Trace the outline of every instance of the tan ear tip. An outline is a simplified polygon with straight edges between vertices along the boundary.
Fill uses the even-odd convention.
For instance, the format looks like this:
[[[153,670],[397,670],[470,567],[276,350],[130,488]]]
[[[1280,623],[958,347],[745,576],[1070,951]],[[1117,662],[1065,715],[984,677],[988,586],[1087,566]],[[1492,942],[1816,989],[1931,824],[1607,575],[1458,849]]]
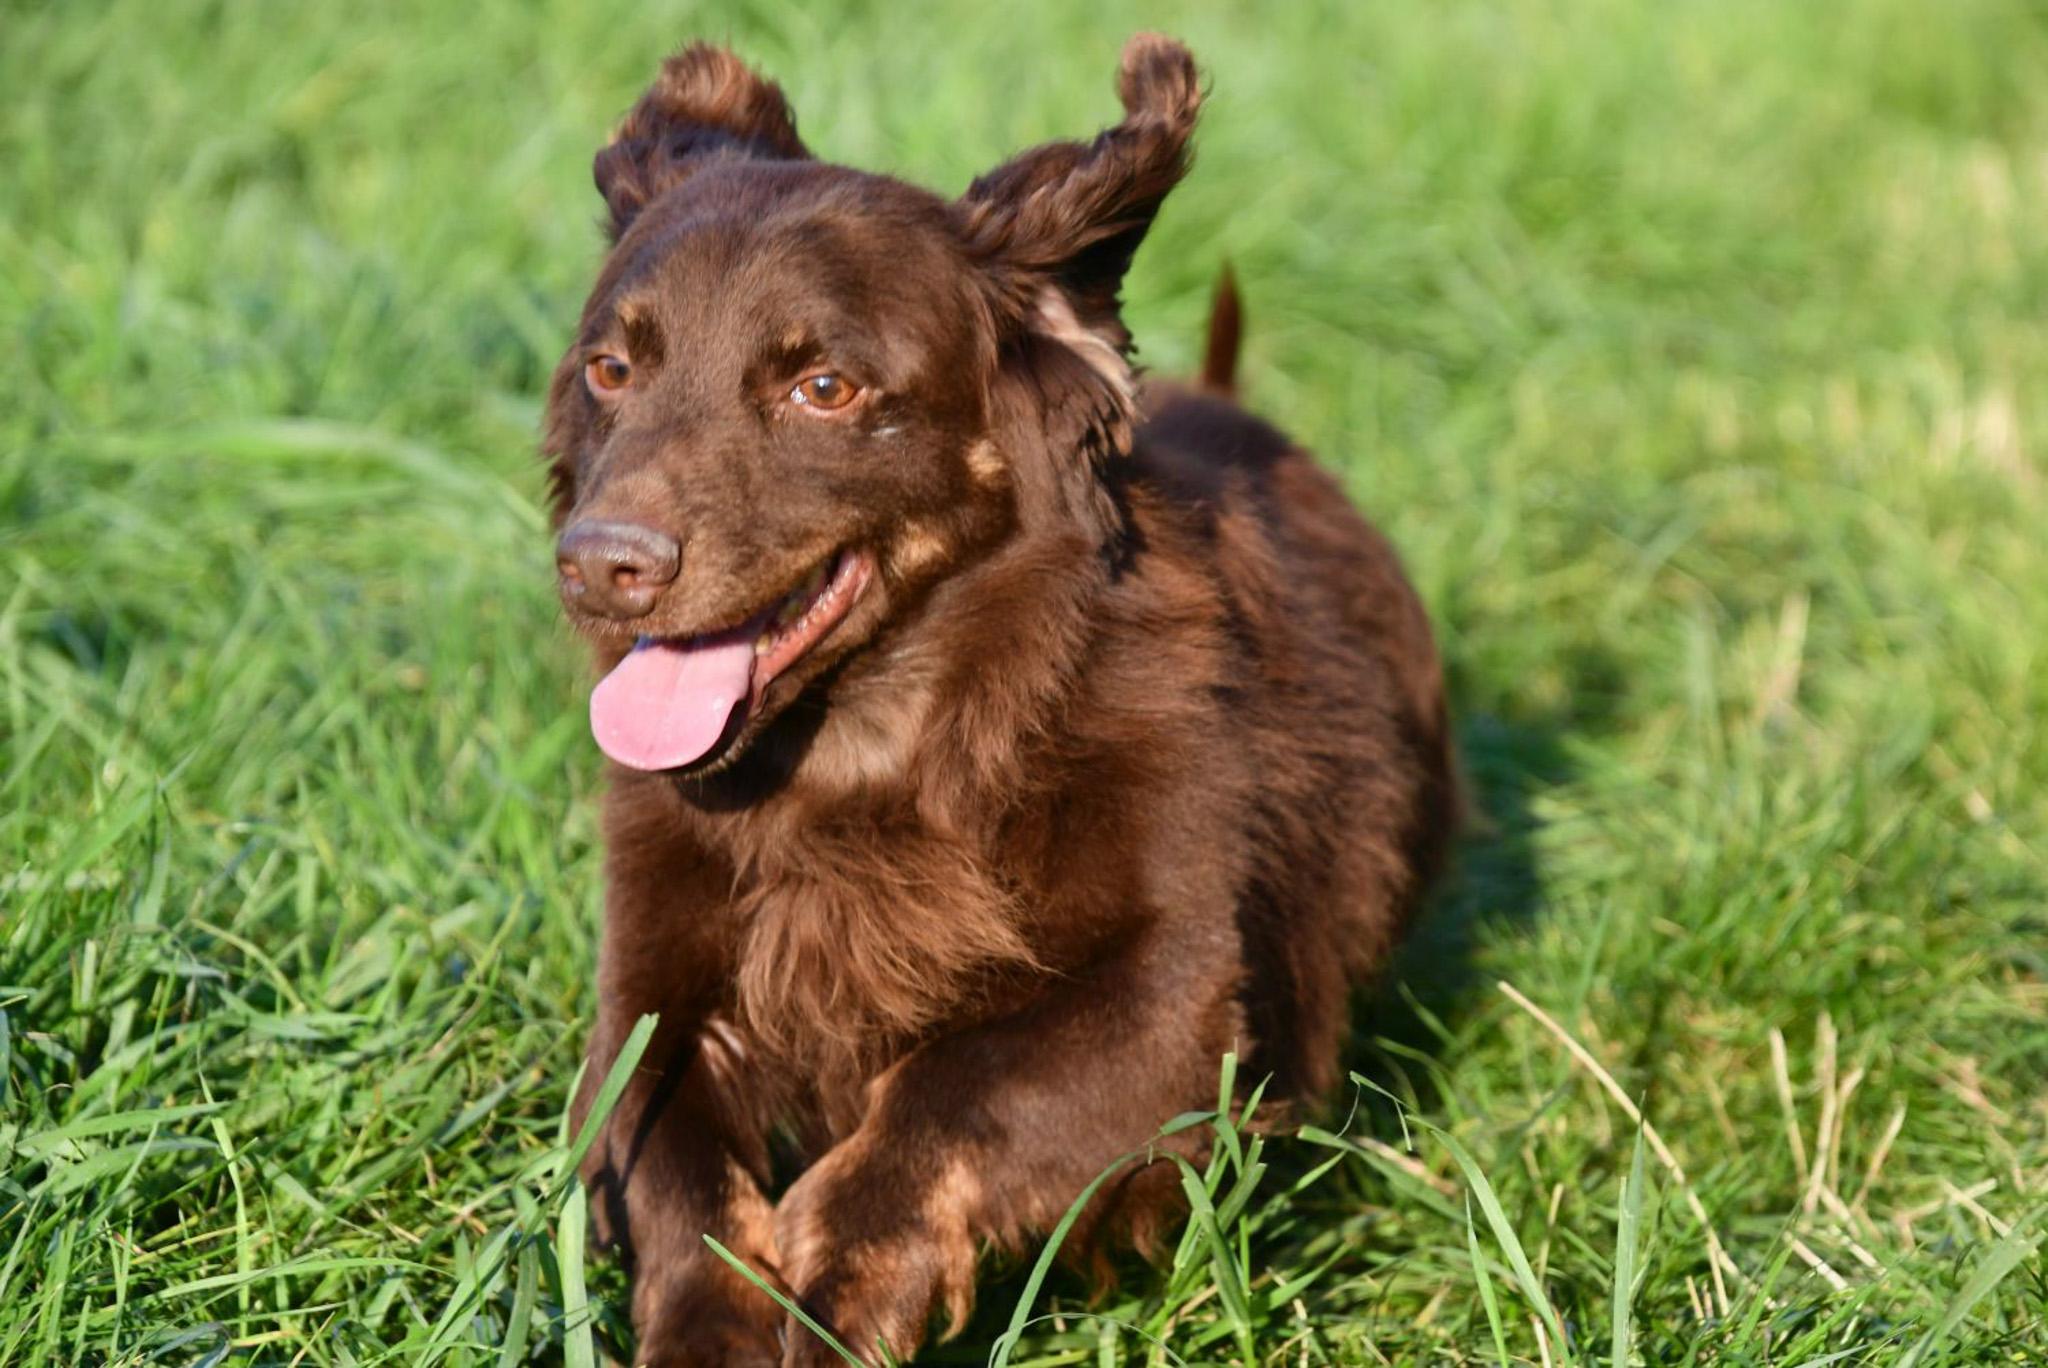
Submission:
[[[1143,31],[1133,35],[1123,48],[1118,81],[1119,94],[1128,114],[1148,113],[1174,119],[1192,119],[1202,99],[1199,78],[1192,54],[1181,41],[1157,32]]]
[[[758,79],[738,56],[728,49],[702,40],[696,40],[687,44],[664,61],[658,79],[650,92],[669,104],[680,105],[690,101],[717,100],[724,93]]]

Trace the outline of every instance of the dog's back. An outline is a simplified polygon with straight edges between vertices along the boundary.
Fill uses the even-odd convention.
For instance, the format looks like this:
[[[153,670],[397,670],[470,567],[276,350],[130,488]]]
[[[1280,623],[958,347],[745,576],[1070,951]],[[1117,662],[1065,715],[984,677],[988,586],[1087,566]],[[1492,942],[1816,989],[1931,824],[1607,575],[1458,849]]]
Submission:
[[[1249,971],[1243,1001],[1258,1064],[1274,1074],[1274,1096],[1314,1096],[1333,1083],[1348,988],[1380,966],[1442,862],[1461,809],[1440,662],[1425,612],[1388,540],[1358,514],[1337,482],[1281,431],[1236,404],[1236,355],[1243,319],[1234,281],[1226,271],[1218,290],[1202,375],[1195,385],[1152,380],[1142,395],[1145,417],[1132,448],[1133,483],[1158,499],[1155,535],[1195,539],[1188,550],[1207,559],[1226,608],[1238,676],[1227,702],[1243,730],[1252,810],[1246,814],[1254,872],[1242,889],[1237,913]]]

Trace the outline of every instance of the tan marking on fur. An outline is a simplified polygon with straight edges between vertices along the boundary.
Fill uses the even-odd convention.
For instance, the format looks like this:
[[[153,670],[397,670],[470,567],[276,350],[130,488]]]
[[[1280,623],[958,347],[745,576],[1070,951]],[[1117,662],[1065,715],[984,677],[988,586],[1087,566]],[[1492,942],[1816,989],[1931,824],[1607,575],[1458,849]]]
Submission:
[[[925,524],[912,522],[906,524],[890,545],[888,553],[892,567],[900,578],[911,578],[947,557],[950,549],[941,537]]]
[[[774,1210],[737,1158],[728,1153],[726,1163],[730,1195],[728,1211],[734,1248],[751,1252],[753,1257],[769,1264],[765,1270],[756,1264],[757,1271],[779,1277],[781,1262],[777,1246]]]
[[[707,1019],[699,1036],[699,1050],[705,1066],[721,1086],[731,1086],[738,1081],[745,1056],[744,1046],[737,1029],[729,1022],[717,1016]]]
[[[908,768],[919,745],[927,739],[932,699],[932,681],[913,659],[900,658],[889,661],[886,684],[847,688],[837,700],[804,761],[804,776],[837,793],[848,793],[900,777]]]
[[[927,1215],[934,1220],[946,1220],[949,1213],[964,1219],[967,1214],[977,1208],[982,1199],[985,1189],[977,1170],[967,1158],[961,1157],[949,1163],[944,1173],[931,1189],[927,1202]]]
[[[876,1346],[877,1339],[887,1342],[891,1354],[901,1360],[922,1337],[926,1310],[891,1294],[915,1282],[918,1250],[898,1243],[865,1244],[841,1255],[839,1266],[854,1288],[863,1289],[863,1295],[847,1298],[847,1307],[840,1312],[841,1327],[851,1338],[848,1348],[854,1348],[869,1363],[879,1365],[882,1361]]]
[[[938,1271],[938,1298],[947,1311],[947,1324],[940,1337],[948,1340],[964,1329],[972,1313],[978,1250],[974,1232],[980,1218],[985,1189],[973,1160],[964,1156],[952,1160],[929,1191],[924,1206],[925,1222],[933,1234],[940,1265]]]
[[[966,452],[965,461],[971,477],[983,487],[997,487],[1006,482],[1008,477],[1008,466],[1001,452],[992,441],[985,438],[974,443]]]
[[[849,1244],[846,1232],[829,1229],[819,1215],[830,1192],[860,1181],[879,1132],[862,1128],[824,1156],[792,1186],[775,1213],[785,1276],[797,1290],[810,1289],[828,1270],[844,1302],[833,1309],[843,1317],[868,1316],[839,1326],[842,1332],[860,1337],[856,1349],[871,1356],[876,1336],[888,1341],[894,1353],[905,1353],[921,1339],[926,1307],[897,1293],[929,1285],[934,1303],[944,1305],[949,1321],[942,1337],[950,1338],[963,1328],[971,1315],[978,1250],[975,1229],[984,1187],[971,1155],[953,1157],[927,1191],[920,1207],[921,1226],[896,1239]],[[887,1072],[867,1089],[871,1105],[887,1089]]]
[[[1047,287],[1039,295],[1032,318],[1033,329],[1071,350],[1107,382],[1120,410],[1127,416],[1135,411],[1135,379],[1128,363],[1112,341],[1082,324],[1066,296],[1057,288]]]
[[[820,1276],[835,1252],[834,1233],[826,1228],[820,1213],[824,1195],[862,1164],[869,1138],[868,1132],[856,1132],[816,1161],[784,1193],[773,1214],[775,1234],[785,1276],[795,1287],[803,1288]]]

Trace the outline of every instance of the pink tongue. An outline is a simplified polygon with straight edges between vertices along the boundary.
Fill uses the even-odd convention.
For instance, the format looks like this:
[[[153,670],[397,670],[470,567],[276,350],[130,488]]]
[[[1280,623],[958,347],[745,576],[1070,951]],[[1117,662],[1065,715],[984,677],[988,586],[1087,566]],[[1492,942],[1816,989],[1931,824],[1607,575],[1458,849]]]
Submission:
[[[637,770],[656,771],[687,765],[707,753],[723,734],[733,711],[749,697],[756,633],[741,631],[686,643],[643,640],[595,688],[589,701],[592,732],[601,750],[615,761]]]

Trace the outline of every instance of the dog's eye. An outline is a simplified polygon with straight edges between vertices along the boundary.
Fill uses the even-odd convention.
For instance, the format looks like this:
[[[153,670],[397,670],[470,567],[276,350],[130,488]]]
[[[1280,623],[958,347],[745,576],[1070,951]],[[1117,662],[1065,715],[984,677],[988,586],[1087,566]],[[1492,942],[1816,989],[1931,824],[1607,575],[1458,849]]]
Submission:
[[[587,361],[585,368],[586,383],[598,398],[612,397],[627,387],[633,377],[630,363],[618,355],[601,354]]]
[[[821,373],[800,380],[790,393],[792,403],[817,411],[829,412],[845,408],[860,394],[860,387],[835,374]]]

